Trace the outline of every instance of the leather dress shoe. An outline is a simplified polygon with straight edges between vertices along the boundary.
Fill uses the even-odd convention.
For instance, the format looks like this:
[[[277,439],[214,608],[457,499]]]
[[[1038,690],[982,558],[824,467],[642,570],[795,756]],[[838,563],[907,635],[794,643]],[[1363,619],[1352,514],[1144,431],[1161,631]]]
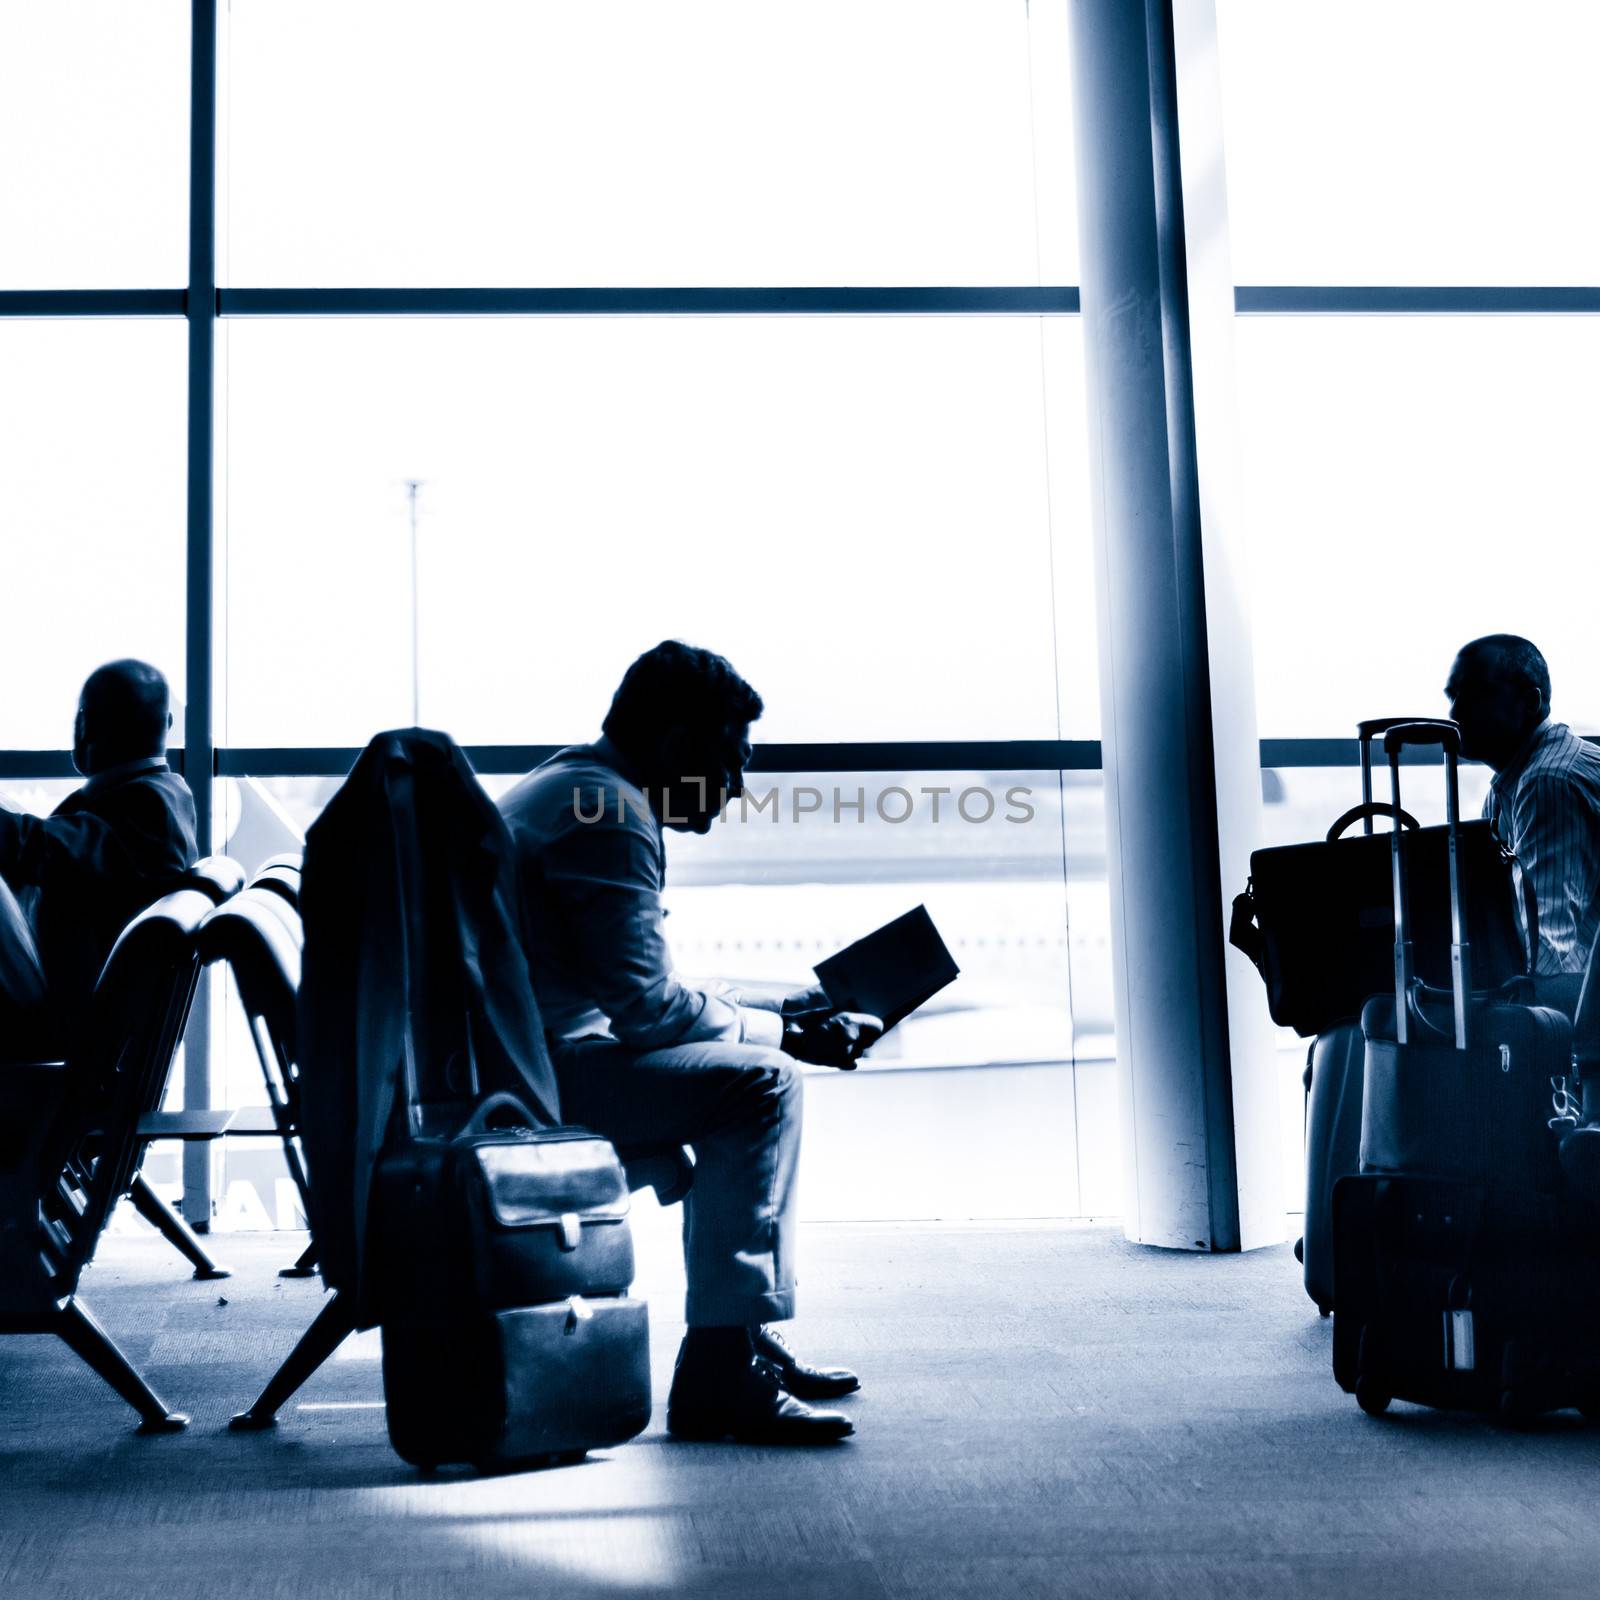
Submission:
[[[764,1326],[755,1333],[753,1342],[756,1356],[772,1363],[785,1390],[803,1400],[835,1399],[860,1389],[859,1379],[854,1372],[844,1368],[818,1368],[801,1362],[774,1328]]]
[[[746,1365],[690,1371],[681,1351],[667,1403],[666,1430],[676,1438],[699,1441],[733,1440],[746,1443],[785,1445],[815,1445],[836,1443],[854,1432],[854,1424],[843,1413],[815,1409],[784,1391],[775,1367],[765,1360],[752,1359]]]

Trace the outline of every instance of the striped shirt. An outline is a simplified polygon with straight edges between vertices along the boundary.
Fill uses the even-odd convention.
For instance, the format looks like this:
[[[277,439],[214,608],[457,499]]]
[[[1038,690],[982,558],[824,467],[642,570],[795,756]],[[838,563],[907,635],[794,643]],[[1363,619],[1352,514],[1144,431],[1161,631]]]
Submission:
[[[1539,921],[1539,944],[1534,971],[1542,976],[1583,971],[1600,921],[1600,751],[1571,733],[1567,725],[1545,721],[1533,732],[1517,757],[1492,781],[1483,809],[1496,834],[1515,855],[1535,894]]]

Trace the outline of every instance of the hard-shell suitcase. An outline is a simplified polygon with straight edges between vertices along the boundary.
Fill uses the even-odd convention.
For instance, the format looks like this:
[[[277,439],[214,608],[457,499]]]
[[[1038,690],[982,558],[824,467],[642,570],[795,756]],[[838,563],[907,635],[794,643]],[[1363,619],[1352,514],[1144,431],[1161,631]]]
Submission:
[[[1305,1289],[1322,1314],[1328,1316],[1334,1305],[1334,1248],[1333,1189],[1339,1178],[1358,1171],[1362,1121],[1364,1038],[1360,1024],[1352,1019],[1319,1035],[1310,1051],[1306,1136],[1306,1190],[1302,1252]]]
[[[491,1096],[465,1121],[442,1107],[406,1107],[404,1129],[385,1146],[373,1187],[373,1273],[383,1344],[384,1387],[391,1444],[403,1458],[426,1469],[457,1461],[484,1468],[575,1456],[632,1438],[648,1424],[651,1402],[647,1307],[626,1295],[633,1276],[626,1176],[609,1142],[583,1128],[538,1128],[512,1095]],[[522,1125],[494,1128],[489,1123],[507,1112]]]
[[[1363,1014],[1365,1054],[1360,1174],[1335,1184],[1334,1372],[1338,1382],[1374,1415],[1397,1397],[1432,1406],[1497,1410],[1512,1417],[1600,1401],[1600,1345],[1592,1338],[1600,1273],[1584,1237],[1569,1229],[1549,1117],[1551,1081],[1569,1070],[1571,1026],[1562,1014],[1513,1003],[1503,993],[1473,994],[1459,857],[1450,851],[1451,988],[1447,996],[1428,992],[1414,977],[1403,840],[1391,840],[1395,902],[1395,994],[1370,1000]],[[1398,807],[1398,750],[1408,741],[1426,740],[1444,745],[1450,842],[1456,832],[1458,732],[1451,723],[1392,727],[1384,737]]]

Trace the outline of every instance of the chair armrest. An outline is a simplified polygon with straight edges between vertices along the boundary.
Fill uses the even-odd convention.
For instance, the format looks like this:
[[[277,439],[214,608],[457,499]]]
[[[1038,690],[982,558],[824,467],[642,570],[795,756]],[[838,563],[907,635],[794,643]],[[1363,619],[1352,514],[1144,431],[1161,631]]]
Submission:
[[[166,1138],[192,1142],[204,1142],[227,1136],[277,1137],[279,1130],[270,1107],[220,1108],[150,1113],[139,1119],[138,1136],[142,1143]]]
[[[178,1139],[191,1142],[213,1140],[228,1132],[237,1112],[234,1108],[211,1109],[148,1113],[140,1118],[137,1133],[141,1142],[159,1139]]]

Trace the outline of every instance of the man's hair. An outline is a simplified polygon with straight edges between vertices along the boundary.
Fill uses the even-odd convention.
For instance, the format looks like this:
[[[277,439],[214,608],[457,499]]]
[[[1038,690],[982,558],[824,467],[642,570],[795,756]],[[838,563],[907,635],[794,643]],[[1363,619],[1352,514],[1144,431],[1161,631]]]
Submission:
[[[1536,646],[1526,638],[1509,634],[1493,634],[1472,640],[1459,651],[1461,658],[1483,663],[1497,679],[1525,684],[1536,689],[1545,708],[1549,707],[1551,696],[1551,682],[1546,660]]]
[[[134,659],[119,659],[97,668],[85,682],[81,694],[86,737],[102,750],[121,759],[132,760],[162,752],[168,728],[169,688],[165,676],[153,665]]]
[[[637,658],[626,671],[603,723],[603,732],[626,750],[649,746],[665,728],[673,725],[710,730],[743,725],[758,719],[764,708],[761,698],[722,655],[675,640],[665,640]]]

